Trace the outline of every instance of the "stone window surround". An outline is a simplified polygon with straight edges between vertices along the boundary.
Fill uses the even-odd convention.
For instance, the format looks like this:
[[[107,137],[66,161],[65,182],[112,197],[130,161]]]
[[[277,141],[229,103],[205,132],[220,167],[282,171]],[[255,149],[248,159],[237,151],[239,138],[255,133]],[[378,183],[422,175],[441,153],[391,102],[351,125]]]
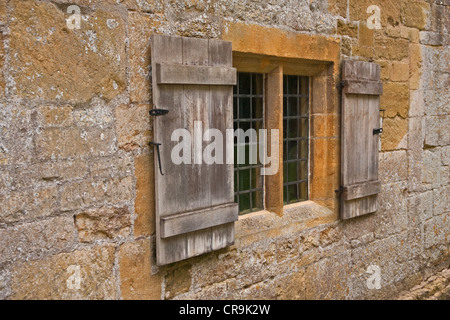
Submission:
[[[339,108],[339,97],[336,85],[339,79],[340,46],[339,39],[321,36],[300,34],[272,28],[237,23],[227,26],[223,35],[223,40],[231,41],[233,46],[233,66],[240,72],[254,72],[267,74],[267,80],[266,129],[281,128],[283,121],[283,74],[310,76],[310,200],[293,204],[283,205],[283,153],[280,149],[280,167],[279,174],[265,177],[265,210],[241,216],[236,225],[236,239],[241,241],[247,236],[275,229],[285,228],[294,223],[301,229],[339,220],[339,202],[335,191],[339,186],[340,147]]]

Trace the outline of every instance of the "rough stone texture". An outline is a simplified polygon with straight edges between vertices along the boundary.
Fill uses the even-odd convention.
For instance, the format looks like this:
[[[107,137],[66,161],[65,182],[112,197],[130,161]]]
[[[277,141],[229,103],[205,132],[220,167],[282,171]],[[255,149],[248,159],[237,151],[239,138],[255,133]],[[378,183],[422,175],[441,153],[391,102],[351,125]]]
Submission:
[[[0,229],[0,263],[19,260],[38,259],[49,255],[68,250],[76,244],[77,240],[76,231],[74,226],[72,217],[60,217],[51,219],[23,224],[7,228]]]
[[[131,227],[131,217],[127,207],[117,208],[102,207],[97,209],[91,209],[84,212],[80,213],[75,216],[75,224],[78,230],[78,237],[81,242],[89,242],[100,239],[113,239],[117,237],[125,237],[130,233]]]
[[[418,285],[414,287],[409,291],[404,292],[396,299],[401,300],[450,300],[450,269],[446,269],[431,277],[430,277]]]
[[[118,12],[105,11],[100,9],[84,13],[82,22],[83,28],[79,30],[71,30],[67,28],[65,19],[67,14],[60,8],[52,3],[33,0],[14,0],[9,2],[9,6],[14,15],[10,21],[11,32],[10,37],[11,65],[9,70],[12,82],[9,90],[21,97],[57,100],[89,101],[93,96],[97,95],[106,99],[111,99],[124,90],[126,86],[125,62],[125,38],[126,22]],[[107,21],[115,21],[109,25]],[[96,76],[92,77],[93,72]]]
[[[132,194],[132,190],[133,182],[131,177],[126,177],[124,178],[114,178],[106,180],[87,180],[79,182],[75,182],[68,184],[62,189],[61,196],[61,210],[67,211],[71,210],[87,208],[91,206],[111,204],[124,202],[129,200]]]
[[[150,118],[149,112],[150,110],[150,105],[137,105],[127,106],[123,105],[116,109],[116,127],[118,138],[119,147],[127,151],[146,146],[150,140],[151,133]]]
[[[100,0],[0,0],[0,299],[381,299],[401,297],[408,299],[448,299],[450,192],[450,74],[449,1],[379,0],[382,30],[370,30],[367,25],[369,0],[232,1]],[[241,218],[236,224],[236,243],[229,248],[167,266],[157,267],[155,262],[154,153],[148,144],[152,137],[153,124],[148,112],[152,106],[150,38],[153,33],[230,40],[237,51],[293,59],[300,56],[319,65],[333,61],[337,63],[314,78],[311,111],[311,201],[285,207],[283,217],[265,211]],[[334,190],[339,187],[339,132],[338,95],[333,92],[339,77],[339,64],[344,58],[376,62],[380,65],[384,91],[380,105],[385,108],[379,170],[382,185],[378,213],[340,222],[337,212],[329,209],[339,207]],[[66,25],[69,4],[79,4],[82,13],[81,30],[69,30]],[[381,289],[370,289],[367,284],[370,277],[369,266],[379,266]],[[423,281],[422,285],[400,295]]]
[[[154,167],[153,154],[143,154],[135,159],[136,192],[135,207],[135,213],[137,217],[135,221],[134,227],[135,236],[150,235],[155,232],[155,222],[154,199],[154,186],[151,181],[154,181]]]
[[[116,294],[114,264],[114,254],[115,248],[112,246],[102,246],[85,249],[77,250],[73,252],[60,254],[35,262],[19,264],[13,268],[11,281],[13,294],[11,298],[19,300],[26,299],[83,299],[116,299]]]
[[[123,244],[119,249],[119,266],[121,282],[121,286],[120,287],[123,299],[139,300],[156,299],[161,299],[161,278],[157,275],[152,275],[152,265],[150,260],[151,252],[151,245],[149,239],[144,239],[129,243]]]

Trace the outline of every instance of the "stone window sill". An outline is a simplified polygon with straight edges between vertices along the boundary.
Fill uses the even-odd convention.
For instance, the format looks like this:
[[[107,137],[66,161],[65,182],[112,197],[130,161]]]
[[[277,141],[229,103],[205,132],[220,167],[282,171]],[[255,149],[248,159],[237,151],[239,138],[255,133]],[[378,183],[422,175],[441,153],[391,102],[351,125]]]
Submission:
[[[265,210],[241,216],[236,224],[235,235],[236,242],[248,240],[253,241],[258,240],[254,238],[264,238],[278,236],[312,228],[324,224],[336,221],[337,217],[333,211],[312,201],[303,202],[287,205],[283,207],[284,214],[281,217],[274,213]]]

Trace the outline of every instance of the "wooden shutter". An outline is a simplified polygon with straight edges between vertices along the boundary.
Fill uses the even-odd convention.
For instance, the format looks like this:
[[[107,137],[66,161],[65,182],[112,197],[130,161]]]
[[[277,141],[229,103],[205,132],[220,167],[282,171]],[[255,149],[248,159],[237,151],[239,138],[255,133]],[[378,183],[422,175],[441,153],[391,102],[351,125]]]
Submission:
[[[347,219],[375,212],[378,208],[377,195],[380,191],[381,185],[378,179],[378,155],[380,143],[378,128],[380,130],[380,98],[383,88],[380,78],[380,66],[374,63],[355,61],[344,61],[342,69],[342,110],[341,118],[342,122],[341,129],[341,179],[342,184],[340,189],[341,219]]]
[[[190,164],[175,165],[171,159],[172,148],[179,143],[171,141],[171,136],[174,130],[182,128],[187,129],[192,135],[192,144],[202,145],[202,149],[211,142],[196,142],[194,135],[194,121],[201,121],[203,132],[208,128],[221,130],[224,138],[223,144],[225,148],[226,129],[233,129],[233,87],[236,83],[236,71],[232,66],[232,50],[230,42],[202,39],[154,35],[151,42],[152,55],[153,109],[169,110],[168,114],[154,117],[154,143],[160,144],[160,156],[163,176],[160,172],[157,151],[155,147],[155,188],[157,263],[162,265],[178,261],[232,245],[234,241],[234,223],[238,218],[238,206],[234,202],[234,185],[233,164],[228,165],[224,156],[224,164],[195,164],[193,152]]]

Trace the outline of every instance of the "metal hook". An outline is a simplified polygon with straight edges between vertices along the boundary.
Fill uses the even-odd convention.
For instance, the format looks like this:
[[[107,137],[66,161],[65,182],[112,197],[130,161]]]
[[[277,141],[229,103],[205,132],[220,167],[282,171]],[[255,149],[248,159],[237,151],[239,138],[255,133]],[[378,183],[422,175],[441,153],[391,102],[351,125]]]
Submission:
[[[160,149],[161,143],[149,142],[149,146],[150,145],[156,146],[157,150],[157,152],[159,168],[161,175],[164,175],[162,169],[160,153]]]

